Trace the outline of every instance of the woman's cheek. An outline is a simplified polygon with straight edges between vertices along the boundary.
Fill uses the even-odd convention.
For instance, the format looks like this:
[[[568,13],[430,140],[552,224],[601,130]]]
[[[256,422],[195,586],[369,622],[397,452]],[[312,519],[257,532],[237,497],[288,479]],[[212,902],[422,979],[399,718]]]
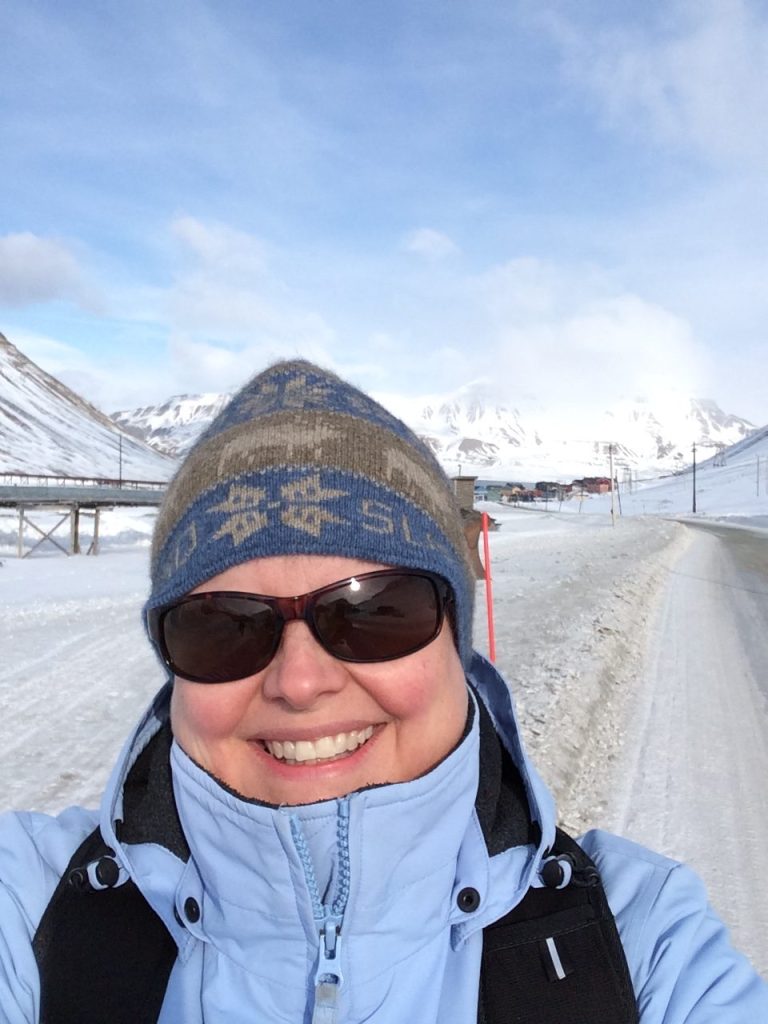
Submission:
[[[216,684],[215,686],[188,682],[176,679],[171,705],[171,718],[173,731],[179,737],[186,736],[187,740],[224,738],[233,732],[242,716],[241,702],[236,694],[225,692],[232,684]]]

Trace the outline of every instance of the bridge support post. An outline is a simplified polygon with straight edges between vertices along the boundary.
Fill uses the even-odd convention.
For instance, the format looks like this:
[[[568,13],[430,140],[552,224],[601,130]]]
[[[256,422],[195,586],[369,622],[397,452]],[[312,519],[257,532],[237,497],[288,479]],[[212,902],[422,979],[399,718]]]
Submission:
[[[97,506],[94,511],[94,522],[92,539],[86,555],[97,555],[99,551],[99,535],[100,513],[100,508]]]
[[[70,511],[70,535],[71,539],[70,546],[72,554],[80,554],[80,535],[79,531],[80,527],[80,509],[78,505],[73,505]]]

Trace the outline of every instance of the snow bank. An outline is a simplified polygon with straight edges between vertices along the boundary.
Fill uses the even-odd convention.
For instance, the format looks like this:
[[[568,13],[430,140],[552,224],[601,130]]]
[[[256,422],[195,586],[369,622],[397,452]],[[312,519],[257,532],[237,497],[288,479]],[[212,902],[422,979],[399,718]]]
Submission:
[[[625,706],[643,656],[647,625],[659,586],[686,541],[684,529],[673,522],[654,519],[619,519],[614,529],[608,519],[511,510],[497,504],[481,506],[500,523],[500,531],[490,534],[497,642],[497,665],[513,689],[526,744],[545,779],[555,792],[563,825],[574,832],[606,822],[614,762],[622,746]],[[478,649],[487,652],[487,623],[482,587],[478,591],[475,632]]]

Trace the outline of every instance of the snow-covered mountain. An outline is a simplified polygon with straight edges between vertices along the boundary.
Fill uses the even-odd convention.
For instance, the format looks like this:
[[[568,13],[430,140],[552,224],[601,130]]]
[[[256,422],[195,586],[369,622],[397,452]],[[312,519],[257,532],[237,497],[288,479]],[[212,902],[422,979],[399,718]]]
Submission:
[[[200,395],[183,395],[172,397],[159,406],[148,406],[134,410],[122,410],[112,414],[113,420],[123,428],[165,454],[177,457],[184,454],[191,446],[197,437],[231,398],[231,393],[208,393]]]
[[[624,401],[602,411],[596,398],[592,412],[581,402],[578,411],[542,403],[502,404],[492,399],[489,382],[479,379],[447,395],[420,397],[376,396],[427,441],[449,473],[460,472],[493,479],[515,479],[529,482],[539,479],[569,480],[578,475],[606,475],[608,443],[613,443],[616,475],[666,473],[690,463],[693,442],[712,451],[744,441],[755,430],[751,422],[723,412],[715,402],[678,396],[662,402]],[[173,472],[173,457],[182,456],[232,396],[226,393],[176,396],[159,405],[117,412],[111,419],[38,367],[0,334],[0,471],[117,477],[122,443],[122,476],[127,479],[164,479]]]
[[[742,418],[724,413],[714,401],[675,396],[651,403],[642,400],[622,401],[602,410],[596,400],[592,411],[580,406],[578,413],[566,408],[530,404],[526,407],[504,406],[486,400],[486,384],[476,381],[447,398],[425,403],[419,411],[411,404],[398,412],[416,431],[427,439],[445,466],[486,477],[552,478],[565,480],[577,475],[603,475],[607,468],[607,445],[613,444],[615,464],[646,474],[674,470],[690,461],[692,443],[723,448],[742,440],[754,430],[754,425]]]
[[[176,463],[118,427],[113,420],[35,364],[0,334],[0,472],[25,474],[99,477],[117,480],[121,469],[124,480],[164,480],[172,474]]]
[[[488,478],[513,478],[529,481],[545,478],[568,480],[578,475],[604,475],[607,469],[607,444],[613,443],[617,473],[622,466],[644,474],[674,470],[690,461],[692,443],[711,446],[728,446],[747,437],[755,427],[744,419],[724,413],[714,401],[683,397],[652,405],[641,400],[620,403],[606,410],[577,416],[565,410],[531,406],[502,405],[489,399],[487,383],[478,380],[448,395],[405,399],[396,395],[377,396],[384,404],[407,422],[430,445],[449,473],[462,472]],[[181,456],[229,399],[229,393],[175,397],[160,405],[113,414],[117,422],[162,451]]]

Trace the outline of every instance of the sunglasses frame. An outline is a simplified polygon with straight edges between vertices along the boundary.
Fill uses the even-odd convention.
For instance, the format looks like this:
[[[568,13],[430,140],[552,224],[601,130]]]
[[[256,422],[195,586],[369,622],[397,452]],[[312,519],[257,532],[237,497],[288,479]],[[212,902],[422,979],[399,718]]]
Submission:
[[[392,568],[353,575],[300,595],[280,597],[239,591],[202,591],[185,595],[172,603],[147,611],[147,623],[149,635],[166,667],[176,676],[187,681],[212,685],[244,679],[265,669],[273,659],[279,649],[285,625],[292,620],[304,620],[314,638],[325,651],[338,660],[349,663],[366,664],[396,660],[421,650],[434,640],[441,632],[446,616],[453,604],[453,596],[450,585],[442,576],[426,570],[403,568]],[[346,656],[329,649],[316,626],[313,611],[316,602],[325,594],[346,586],[354,581],[363,582],[367,580],[398,576],[426,578],[432,585],[437,604],[436,626],[428,638],[403,652],[382,657],[365,658]],[[235,597],[265,604],[274,611],[276,618],[272,647],[268,656],[259,666],[244,674],[225,679],[213,679],[180,671],[171,656],[165,640],[164,623],[168,613],[186,604],[193,603],[199,604],[221,597]]]

